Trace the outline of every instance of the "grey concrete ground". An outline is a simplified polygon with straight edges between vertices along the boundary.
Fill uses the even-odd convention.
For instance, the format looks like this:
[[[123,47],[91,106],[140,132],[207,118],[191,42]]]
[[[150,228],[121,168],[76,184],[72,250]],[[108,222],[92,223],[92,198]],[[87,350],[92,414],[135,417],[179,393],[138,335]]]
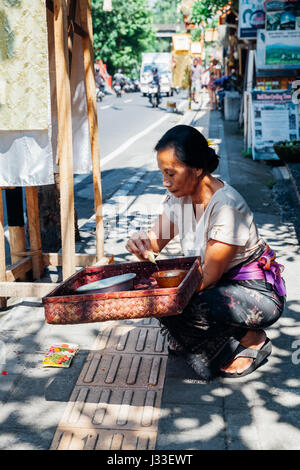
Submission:
[[[201,382],[185,365],[181,359],[168,359],[161,406],[156,445],[157,450],[196,450],[200,449],[221,450],[241,449],[246,450],[273,450],[300,449],[300,387],[300,326],[299,322],[300,308],[300,256],[297,221],[298,202],[293,184],[286,178],[286,172],[261,162],[255,162],[242,156],[243,143],[242,134],[235,122],[224,122],[218,112],[210,113],[205,109],[189,111],[185,116],[185,122],[190,122],[201,130],[207,137],[214,138],[222,156],[219,174],[243,194],[254,212],[261,233],[277,252],[279,260],[286,266],[284,274],[288,293],[286,309],[281,319],[267,331],[273,343],[273,353],[266,364],[248,377],[237,379],[220,379],[208,384]],[[99,324],[71,325],[67,328],[62,325],[53,326],[44,323],[43,308],[40,299],[14,299],[9,308],[0,312],[0,366],[8,375],[0,375],[0,449],[16,450],[20,449],[45,450],[50,448],[54,434],[88,354],[95,344],[99,331]],[[161,178],[154,163],[150,162],[142,180],[126,187],[132,199],[132,209],[136,216],[149,205],[148,214],[162,200]],[[80,343],[80,350],[69,369],[49,369],[40,367],[45,349],[54,341]],[[121,233],[113,240],[108,236],[105,243],[106,252],[115,253],[117,263],[131,258],[124,250],[124,240]],[[86,252],[93,249],[93,219],[82,224],[83,243],[76,248]],[[165,251],[164,256],[175,255],[180,252],[176,240]],[[159,129],[153,133],[153,143],[162,134],[163,130]]]

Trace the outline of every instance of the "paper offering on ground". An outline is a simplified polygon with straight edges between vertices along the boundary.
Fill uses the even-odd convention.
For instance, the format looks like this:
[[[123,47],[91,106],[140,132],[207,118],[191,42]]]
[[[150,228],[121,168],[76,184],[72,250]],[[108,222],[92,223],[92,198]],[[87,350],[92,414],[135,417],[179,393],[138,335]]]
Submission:
[[[54,344],[50,346],[46,353],[42,363],[43,367],[65,367],[65,368],[70,366],[73,358],[79,349],[79,345],[75,344],[65,343],[59,344]]]

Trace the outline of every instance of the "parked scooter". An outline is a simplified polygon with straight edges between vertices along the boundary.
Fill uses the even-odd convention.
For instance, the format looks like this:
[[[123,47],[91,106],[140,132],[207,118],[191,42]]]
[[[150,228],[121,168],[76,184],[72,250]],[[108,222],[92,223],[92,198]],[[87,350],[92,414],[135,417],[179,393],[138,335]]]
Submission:
[[[149,84],[148,90],[148,94],[149,100],[153,107],[158,107],[158,106],[160,102],[159,89],[158,84],[153,81]]]

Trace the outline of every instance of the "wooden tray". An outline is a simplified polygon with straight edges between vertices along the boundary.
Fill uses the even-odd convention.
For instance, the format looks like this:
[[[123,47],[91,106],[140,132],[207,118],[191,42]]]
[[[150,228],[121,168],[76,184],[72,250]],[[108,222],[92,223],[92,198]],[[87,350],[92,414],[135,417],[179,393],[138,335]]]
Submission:
[[[136,273],[135,285],[143,283],[156,269],[154,264],[149,261],[90,267],[85,267],[70,277],[42,299],[44,307],[46,322],[52,324],[72,324],[152,317],[156,318],[180,314],[187,305],[199,284],[201,280],[201,275],[199,269],[201,259],[193,256],[163,260],[157,260],[158,270],[179,269],[187,269],[188,273],[179,286],[175,288],[156,288],[136,289],[129,291],[79,295],[75,293],[77,288],[86,283],[125,273]]]

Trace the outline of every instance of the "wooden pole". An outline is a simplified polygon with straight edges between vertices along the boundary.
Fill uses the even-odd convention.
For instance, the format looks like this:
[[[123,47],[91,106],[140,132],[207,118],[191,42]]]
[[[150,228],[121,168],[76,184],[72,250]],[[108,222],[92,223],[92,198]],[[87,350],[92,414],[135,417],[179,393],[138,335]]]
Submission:
[[[3,212],[2,190],[2,189],[0,187],[0,282],[6,281],[6,266],[5,247],[4,227]],[[6,307],[7,301],[6,297],[0,297],[0,308],[2,308]]]
[[[73,158],[72,131],[71,96],[69,70],[69,58],[67,28],[67,0],[54,0],[54,37],[55,51],[56,73],[57,99],[58,129],[58,145],[57,149],[60,172],[60,199],[61,221],[62,252],[63,262],[63,278],[64,280],[75,272],[75,235],[74,204]]]
[[[100,150],[97,112],[96,89],[94,70],[93,35],[93,31],[91,9],[91,0],[79,0],[81,27],[89,34],[82,38],[83,45],[85,76],[87,103],[88,116],[91,146],[93,173],[94,195],[96,222],[96,256],[98,261],[104,257],[104,228],[103,223],[102,200],[101,181],[100,158]]]
[[[28,219],[28,228],[30,244],[30,248],[32,253],[32,265],[33,279],[37,280],[41,278],[43,271],[42,246],[41,241],[40,222],[39,217],[38,196],[37,187],[26,187],[25,192],[26,190],[27,215]]]

